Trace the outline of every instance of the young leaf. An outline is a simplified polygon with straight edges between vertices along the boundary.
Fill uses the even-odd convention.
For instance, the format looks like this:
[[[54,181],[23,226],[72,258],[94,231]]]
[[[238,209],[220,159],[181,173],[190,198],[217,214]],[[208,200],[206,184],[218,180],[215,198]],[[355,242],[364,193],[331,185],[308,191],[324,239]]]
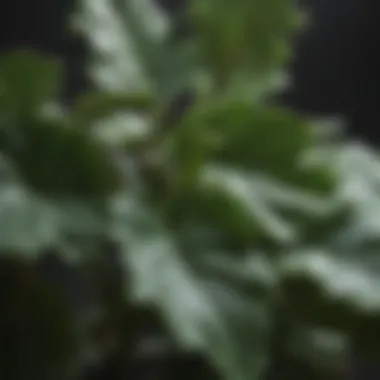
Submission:
[[[4,116],[14,118],[21,118],[25,119],[35,114],[40,112],[42,107],[47,103],[55,99],[60,89],[61,66],[56,60],[26,51],[16,51],[1,56],[0,61],[0,85],[1,89],[0,100],[0,111]]]

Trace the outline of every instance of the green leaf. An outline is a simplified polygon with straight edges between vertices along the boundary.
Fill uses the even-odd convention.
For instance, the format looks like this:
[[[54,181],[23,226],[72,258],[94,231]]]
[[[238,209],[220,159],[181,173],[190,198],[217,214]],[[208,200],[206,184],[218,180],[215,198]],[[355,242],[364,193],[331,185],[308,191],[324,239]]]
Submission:
[[[158,47],[165,33],[165,21],[157,10],[153,10],[153,3],[146,5],[147,1],[139,2],[112,2],[101,0],[82,0],[77,15],[76,26],[85,36],[89,41],[93,49],[94,57],[91,66],[91,71],[96,84],[104,90],[122,93],[147,92],[151,91],[155,86],[153,74],[155,73],[158,56]],[[152,12],[141,13],[141,5]],[[145,21],[144,17],[150,17],[149,24]],[[151,29],[153,26],[153,34]]]
[[[80,98],[75,105],[72,115],[72,123],[78,128],[85,128],[93,126],[97,122],[116,113],[123,112],[129,112],[141,114],[148,114],[152,112],[154,104],[152,97],[147,94],[138,94],[132,95],[116,93],[97,92],[85,95]]]
[[[19,183],[10,181],[6,183],[2,183],[0,187],[0,248],[1,252],[11,251],[18,252],[22,255],[36,256],[46,248],[56,247],[67,248],[67,238],[74,235],[79,238],[93,237],[104,231],[107,225],[107,218],[101,215],[94,205],[75,202],[74,200],[63,202],[58,202],[39,197],[29,192]],[[75,247],[80,249],[84,247]]]
[[[233,75],[241,70],[251,71],[259,75],[270,71],[282,64],[283,60],[287,55],[287,43],[289,37],[299,23],[299,18],[289,1],[277,0],[262,0],[252,1],[246,0],[230,1],[200,0],[193,2],[192,11],[197,34],[197,40],[206,63],[215,75],[217,83],[223,85],[227,84]]]
[[[377,245],[380,228],[379,219],[379,179],[380,167],[378,154],[369,148],[359,144],[354,143],[352,144],[338,144],[317,148],[311,157],[317,164],[330,165],[331,170],[337,179],[336,194],[336,198],[349,210],[348,220],[341,224],[335,232],[334,236],[331,240],[337,250],[344,251],[347,255],[352,249],[355,253],[359,247],[368,243]]]
[[[94,81],[101,90],[117,92],[123,94],[154,92],[157,102],[164,105],[172,100],[173,96],[177,96],[186,86],[194,87],[194,78],[199,69],[196,55],[192,46],[175,46],[167,42],[171,26],[169,21],[153,0],[116,1],[112,2],[101,0],[92,1],[86,0],[80,0],[81,7],[77,13],[76,28],[80,30],[89,41],[94,53],[90,68]]]
[[[89,199],[102,199],[111,194],[117,189],[120,182],[119,172],[106,147],[84,130],[72,128],[48,121],[30,119],[21,125],[20,130],[22,139],[20,144],[14,148],[6,152],[27,185],[34,190],[40,193],[55,197],[82,197]]]
[[[343,200],[350,204],[352,212],[352,222],[342,234],[341,238],[348,246],[351,244],[357,244],[366,240],[377,239],[380,232],[380,163],[379,156],[368,148],[358,145],[353,145],[337,149],[330,163],[335,169],[337,174],[340,178],[339,182],[340,186],[338,190]]]
[[[1,56],[0,61],[0,87],[2,88],[0,96],[0,110],[3,115],[7,117],[26,118],[35,113],[40,112],[42,107],[48,102],[54,100],[57,95],[60,88],[61,68],[60,63],[51,58],[42,56],[26,51],[16,51]]]
[[[268,301],[267,297],[257,298],[248,295],[241,289],[228,286],[223,282],[214,281],[207,275],[203,276],[197,268],[191,252],[187,256],[177,244],[174,237],[165,228],[155,216],[145,211],[135,198],[125,200],[124,206],[118,203],[119,216],[123,218],[123,226],[118,221],[115,233],[123,243],[126,264],[131,271],[133,283],[132,294],[137,301],[153,304],[161,310],[179,341],[186,347],[196,348],[206,352],[218,366],[226,379],[260,379],[266,363],[266,353],[265,348],[268,337],[269,319]]]
[[[250,221],[249,225],[255,225],[270,238],[286,244],[296,241],[298,233],[298,227],[292,219],[287,218],[281,211],[285,209],[296,211],[314,218],[323,217],[329,214],[334,208],[334,204],[332,199],[320,197],[312,193],[296,188],[292,188],[278,182],[254,174],[250,175],[246,173],[237,171],[230,170],[226,167],[211,167],[205,169],[203,182],[217,188],[230,196],[231,202],[241,203],[241,209],[244,210],[246,215],[250,215]],[[234,223],[233,219],[229,219],[231,223]]]
[[[0,246],[2,250],[10,250],[24,252],[33,252],[34,255],[39,249],[47,246],[54,245],[59,241],[59,235],[57,225],[57,216],[52,207],[46,203],[41,202],[28,194],[24,189],[16,184],[2,184],[0,188]]]
[[[186,165],[191,165],[191,152],[204,152],[202,157],[229,165],[234,165],[252,170],[264,172],[282,179],[300,177],[302,155],[313,141],[311,130],[307,124],[295,114],[289,111],[273,108],[253,107],[250,103],[236,101],[238,102],[225,102],[205,103],[192,109],[181,125],[178,134],[179,154],[183,151],[188,152],[188,156],[183,156],[181,170],[186,170]]]
[[[379,352],[380,347],[375,337],[380,328],[380,281],[374,268],[369,268],[358,253],[355,258],[342,257],[334,253],[317,249],[294,252],[284,257],[279,267],[282,279],[282,293],[284,301],[290,314],[305,321],[309,324],[330,328],[346,333],[367,350]]]

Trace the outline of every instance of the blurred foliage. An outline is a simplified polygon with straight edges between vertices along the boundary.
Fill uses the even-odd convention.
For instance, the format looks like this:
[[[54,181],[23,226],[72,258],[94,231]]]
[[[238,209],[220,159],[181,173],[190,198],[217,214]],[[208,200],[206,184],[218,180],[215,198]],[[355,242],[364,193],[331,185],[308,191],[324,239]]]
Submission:
[[[0,367],[3,378],[9,379],[13,378],[22,379],[27,377],[33,379],[41,378],[41,373],[45,373],[45,379],[51,378],[57,371],[68,374],[70,369],[68,365],[77,352],[73,344],[76,340],[75,333],[75,319],[68,302],[63,302],[61,291],[52,281],[41,281],[38,277],[37,270],[22,259],[14,259],[14,253],[9,252],[1,256],[0,282],[2,290],[2,305],[7,305],[1,309],[0,335],[2,350],[0,357]]]
[[[311,338],[315,329],[326,329],[350,338],[367,351],[378,352],[377,332],[380,328],[380,285],[378,252],[380,227],[379,186],[380,163],[376,153],[354,144],[343,144],[315,133],[315,124],[286,109],[268,106],[264,100],[273,90],[288,54],[290,38],[301,20],[290,1],[276,0],[235,1],[195,0],[191,9],[194,32],[185,42],[173,43],[170,36],[172,22],[149,0],[114,1],[80,0],[76,23],[94,48],[91,69],[98,90],[83,96],[71,110],[58,106],[59,63],[24,50],[0,57],[0,139],[1,157],[0,196],[0,252],[20,252],[11,255],[17,260],[35,259],[44,249],[54,247],[68,260],[72,255],[87,260],[96,257],[100,240],[105,238],[119,245],[121,253],[120,265],[130,275],[107,295],[121,290],[120,297],[104,297],[117,309],[118,299],[126,294],[133,303],[154,306],[165,320],[175,338],[184,347],[202,351],[227,380],[260,380],[271,357],[269,340],[278,308],[301,327],[288,337],[290,346],[294,340],[316,367],[333,355],[335,344],[321,343]],[[62,362],[71,363],[76,336],[68,314],[66,328],[61,325],[61,306],[49,303],[45,316],[26,314],[43,319],[60,335],[48,338],[43,355],[59,374]],[[188,91],[194,94],[178,119],[169,115],[175,97]],[[18,308],[29,308],[36,290],[26,284],[24,273],[19,281],[30,294]],[[1,334],[6,333],[13,310],[2,310]],[[48,298],[44,294],[33,304],[37,311]],[[16,289],[1,279],[1,287]]]

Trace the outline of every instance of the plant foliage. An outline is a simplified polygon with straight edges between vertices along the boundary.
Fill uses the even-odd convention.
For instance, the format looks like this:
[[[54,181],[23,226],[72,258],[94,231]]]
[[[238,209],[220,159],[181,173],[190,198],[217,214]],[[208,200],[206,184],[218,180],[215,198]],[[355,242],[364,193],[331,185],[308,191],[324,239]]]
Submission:
[[[0,58],[0,137],[2,164],[0,182],[0,244],[2,248],[33,257],[48,247],[58,247],[66,254],[87,252],[88,238],[96,244],[99,235],[121,244],[124,264],[132,276],[132,284],[125,289],[135,302],[152,304],[162,313],[176,338],[184,347],[196,348],[207,354],[227,380],[259,380],[270,358],[269,339],[279,302],[294,319],[314,328],[325,328],[349,335],[374,349],[378,348],[374,331],[380,330],[379,267],[377,256],[380,227],[378,183],[380,164],[376,153],[354,144],[345,145],[317,134],[313,123],[288,110],[269,105],[266,98],[275,90],[283,65],[288,57],[291,38],[299,26],[300,17],[290,1],[276,0],[234,1],[194,0],[191,13],[195,34],[185,42],[169,43],[172,24],[150,0],[111,1],[103,0],[80,0],[76,22],[94,50],[90,69],[98,90],[82,97],[70,111],[57,106],[59,63],[29,52],[17,52]],[[195,101],[173,125],[167,125],[167,114],[174,96],[190,89]],[[311,353],[314,342],[302,341]],[[77,236],[74,244],[68,237]]]

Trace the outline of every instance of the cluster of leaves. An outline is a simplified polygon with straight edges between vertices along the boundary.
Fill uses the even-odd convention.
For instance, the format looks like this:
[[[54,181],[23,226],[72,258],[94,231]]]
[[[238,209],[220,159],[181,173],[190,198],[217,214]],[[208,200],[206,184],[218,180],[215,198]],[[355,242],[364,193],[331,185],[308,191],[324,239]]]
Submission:
[[[68,253],[80,253],[91,238],[105,236],[121,245],[124,263],[132,274],[132,287],[127,289],[135,301],[154,304],[166,319],[181,344],[204,351],[216,363],[225,379],[244,380],[259,379],[265,369],[269,353],[268,341],[277,304],[305,326],[320,327],[348,334],[365,346],[377,349],[374,331],[380,328],[380,305],[376,255],[380,228],[378,186],[380,163],[374,153],[360,146],[340,144],[329,136],[316,132],[317,126],[288,110],[267,105],[266,99],[278,85],[290,37],[297,29],[299,16],[288,0],[242,0],[236,1],[194,0],[191,12],[196,33],[184,43],[168,44],[171,24],[150,0],[113,1],[82,0],[78,12],[80,26],[94,48],[92,72],[99,91],[84,96],[71,111],[58,107],[59,70],[56,63],[27,52],[19,52],[3,57],[0,62],[0,122],[2,166],[0,205],[0,243],[2,248],[33,254],[53,245]],[[172,97],[190,89],[194,94],[194,102],[173,125],[167,125]],[[311,351],[315,341],[307,342],[306,335],[301,344]],[[75,244],[68,238],[75,235]]]

